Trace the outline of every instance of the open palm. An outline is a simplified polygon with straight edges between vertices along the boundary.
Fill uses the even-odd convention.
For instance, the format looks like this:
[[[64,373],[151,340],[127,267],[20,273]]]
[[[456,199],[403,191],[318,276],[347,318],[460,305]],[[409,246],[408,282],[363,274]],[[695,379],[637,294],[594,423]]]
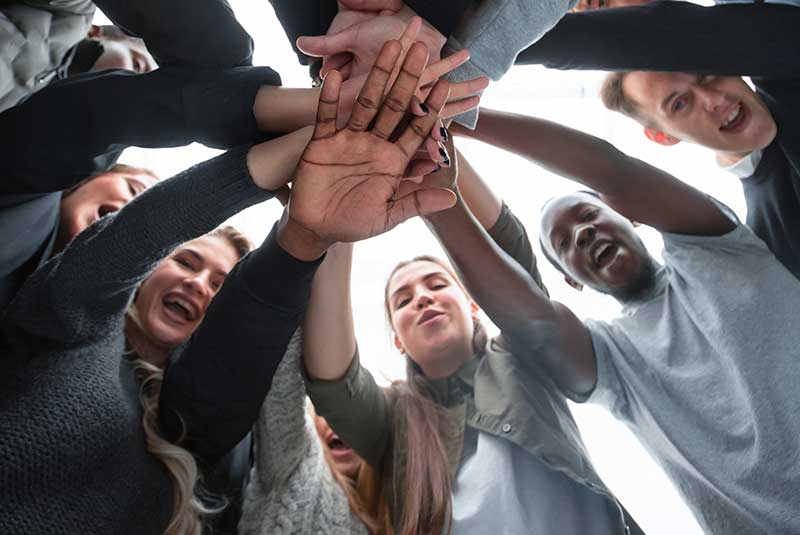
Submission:
[[[389,41],[383,48],[358,98],[346,127],[338,131],[336,125],[338,103],[342,81],[338,72],[334,71],[327,76],[321,92],[314,135],[304,152],[296,171],[289,206],[289,217],[297,224],[326,242],[361,240],[385,232],[412,216],[431,213],[451,206],[455,200],[453,192],[440,188],[413,190],[401,197],[396,196],[402,179],[407,174],[412,157],[435,123],[448,95],[448,84],[442,80],[435,86],[426,101],[431,113],[413,119],[394,142],[387,141],[405,115],[427,60],[427,48],[421,43],[414,44],[406,56],[399,74],[387,96],[383,99],[384,89],[400,57],[401,47],[399,41]]]

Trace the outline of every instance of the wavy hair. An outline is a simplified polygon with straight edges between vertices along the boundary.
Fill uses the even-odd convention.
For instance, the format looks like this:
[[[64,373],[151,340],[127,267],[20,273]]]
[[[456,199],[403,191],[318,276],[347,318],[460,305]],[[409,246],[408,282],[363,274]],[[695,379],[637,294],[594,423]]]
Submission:
[[[173,483],[173,514],[164,535],[201,535],[203,526],[202,519],[204,515],[219,512],[226,504],[213,508],[207,506],[197,497],[201,478],[195,459],[189,451],[163,437],[158,422],[158,408],[164,369],[155,363],[165,363],[172,349],[153,343],[144,331],[135,308],[132,304],[126,312],[124,332],[137,378],[140,382],[140,403],[143,411],[142,422],[148,452],[159,460],[166,468]],[[253,249],[252,242],[243,234],[231,226],[222,226],[205,235],[223,239],[232,246],[240,259]],[[178,443],[185,437],[181,436]]]

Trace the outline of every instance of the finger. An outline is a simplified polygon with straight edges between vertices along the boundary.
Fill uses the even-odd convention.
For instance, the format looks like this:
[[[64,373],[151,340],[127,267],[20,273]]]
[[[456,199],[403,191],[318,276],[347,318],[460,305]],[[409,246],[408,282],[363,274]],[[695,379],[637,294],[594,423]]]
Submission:
[[[472,96],[464,99],[450,102],[446,104],[440,115],[441,119],[447,119],[461,114],[465,112],[478,107],[480,103],[480,96]]]
[[[453,191],[442,188],[423,188],[396,199],[390,206],[387,212],[387,230],[415,216],[427,215],[452,207],[456,202],[456,196]]]
[[[412,120],[396,142],[399,148],[410,158],[428,135],[431,129],[436,122],[439,114],[444,106],[449,94],[449,83],[445,80],[439,80],[431,91],[426,100],[426,105],[430,111],[425,117],[416,117]]]
[[[450,93],[449,100],[456,100],[469,95],[475,94],[486,89],[488,86],[490,81],[488,77],[481,77],[461,82],[451,82],[450,87]]]
[[[366,80],[357,97],[346,128],[356,131],[362,131],[366,130],[377,113],[392,71],[401,53],[401,47],[398,40],[390,40],[384,44],[368,75]]]
[[[424,43],[418,42],[411,45],[397,77],[389,93],[383,102],[374,127],[372,133],[382,139],[388,139],[405,114],[411,101],[428,58],[428,49]]]
[[[425,175],[432,173],[438,170],[440,167],[438,163],[427,158],[411,160],[404,173],[401,185],[406,182],[420,182]]]
[[[447,141],[447,135],[446,130],[443,125],[440,119],[437,124],[435,124],[431,131],[431,135],[428,138],[438,142],[443,142]],[[428,143],[426,139],[426,144]]]
[[[468,61],[470,57],[468,50],[463,49],[451,55],[436,62],[430,64],[426,69],[421,79],[421,85],[426,86],[433,83],[439,78],[455,69]]]
[[[336,127],[339,98],[341,92],[342,80],[338,71],[331,71],[325,78],[321,89],[318,103],[316,123],[312,139],[320,139],[333,136],[337,131]]]
[[[291,191],[289,185],[281,187],[281,188],[273,192],[275,198],[279,200],[280,203],[285,207],[288,203]]]
[[[298,49],[309,56],[319,57],[330,56],[342,52],[352,51],[360,25],[356,24],[340,32],[331,35],[315,36],[301,36],[297,38],[296,43]]]
[[[349,52],[341,52],[324,58],[322,67],[320,70],[319,76],[323,78],[332,70],[337,70],[342,74],[342,68],[347,64],[353,60],[353,54]],[[347,78],[343,76],[343,80]]]
[[[409,109],[414,116],[425,116],[428,112],[426,108],[423,108],[420,98],[415,95],[411,98],[411,103]]]
[[[388,10],[394,12],[398,11],[403,8],[404,5],[403,0],[340,0],[341,4],[349,9],[361,11],[375,11]]]

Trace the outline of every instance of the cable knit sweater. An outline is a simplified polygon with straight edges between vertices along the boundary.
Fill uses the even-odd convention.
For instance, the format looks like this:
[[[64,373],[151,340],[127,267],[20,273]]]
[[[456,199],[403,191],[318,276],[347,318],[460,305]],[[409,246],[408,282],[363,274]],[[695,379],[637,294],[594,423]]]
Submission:
[[[0,532],[4,535],[40,534],[129,535],[162,535],[172,513],[172,483],[160,462],[146,451],[136,380],[124,352],[123,320],[137,286],[175,246],[205,233],[244,208],[271,196],[254,185],[246,169],[246,150],[234,150],[152,187],[116,214],[104,218],[82,233],[61,253],[31,275],[0,321]]]
[[[261,535],[318,534],[335,535],[368,534],[366,527],[350,510],[346,495],[333,477],[324,457],[322,446],[311,418],[305,411],[305,388],[300,372],[302,349],[302,337],[299,328],[288,346],[286,354],[274,377],[271,389],[263,405],[255,427],[255,462],[245,494],[242,518],[239,525],[239,535]]]

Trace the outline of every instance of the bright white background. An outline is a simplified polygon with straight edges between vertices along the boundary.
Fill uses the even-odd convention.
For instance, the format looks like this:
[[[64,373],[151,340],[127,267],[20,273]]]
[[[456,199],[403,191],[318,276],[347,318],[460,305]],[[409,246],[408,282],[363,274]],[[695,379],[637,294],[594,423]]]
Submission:
[[[551,119],[602,137],[623,150],[669,172],[725,202],[743,219],[745,211],[739,180],[717,168],[710,152],[684,144],[665,149],[647,141],[636,123],[605,110],[596,96],[602,74],[593,72],[559,72],[537,67],[517,67],[486,91],[481,105]],[[571,405],[599,473],[649,535],[701,534],[700,530],[670,482],[631,433],[599,407]],[[356,328],[363,362],[378,379],[387,381],[403,376],[403,360],[393,348],[383,309],[383,289],[388,273],[397,262],[423,253],[445,255],[422,223],[411,220],[386,235],[356,245],[352,290]],[[459,140],[458,147],[526,225],[532,243],[538,244],[538,213],[543,202],[553,196],[578,189],[576,185],[551,174],[512,155],[477,142]],[[255,65],[269,65],[281,74],[284,86],[307,87],[310,81],[306,69],[298,63],[268,1],[230,0],[239,20],[256,41]],[[569,288],[539,253],[542,276],[553,298],[568,305],[579,317],[611,319],[621,310],[616,301],[591,291],[577,292]],[[149,150],[132,148],[126,151],[120,162],[151,168],[164,179],[219,152],[195,144],[184,148]],[[259,244],[281,212],[278,201],[271,201],[239,214],[230,221]],[[639,229],[646,244],[658,259],[661,246],[659,235],[650,229]],[[96,21],[103,23],[107,20],[99,14]]]

